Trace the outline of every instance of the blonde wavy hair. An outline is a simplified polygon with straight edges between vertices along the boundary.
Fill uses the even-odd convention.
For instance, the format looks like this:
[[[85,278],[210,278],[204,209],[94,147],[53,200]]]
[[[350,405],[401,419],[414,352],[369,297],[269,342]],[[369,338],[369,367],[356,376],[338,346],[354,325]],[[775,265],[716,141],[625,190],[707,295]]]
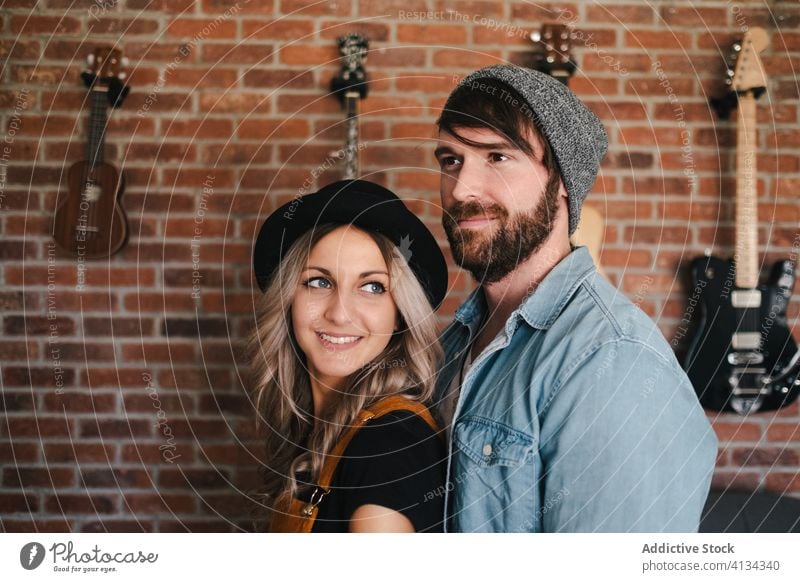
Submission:
[[[388,267],[391,294],[400,315],[400,326],[383,352],[348,378],[343,388],[315,421],[309,374],[305,364],[305,357],[293,335],[291,305],[310,253],[320,239],[343,225],[330,224],[312,228],[294,243],[276,270],[258,306],[257,324],[248,342],[252,368],[255,378],[255,399],[266,447],[266,467],[261,497],[266,508],[273,508],[287,496],[295,498],[304,484],[297,480],[298,472],[308,472],[310,484],[317,481],[326,458],[345,430],[352,424],[360,410],[389,395],[403,394],[427,404],[432,399],[437,368],[442,356],[434,313],[424,290],[403,256],[391,240],[378,233],[364,230],[376,243]]]

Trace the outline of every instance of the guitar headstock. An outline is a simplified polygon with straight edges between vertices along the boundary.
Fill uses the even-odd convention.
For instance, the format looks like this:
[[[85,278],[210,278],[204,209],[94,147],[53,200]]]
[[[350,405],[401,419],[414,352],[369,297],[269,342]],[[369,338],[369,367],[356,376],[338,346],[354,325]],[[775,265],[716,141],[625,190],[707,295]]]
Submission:
[[[369,43],[368,38],[356,33],[351,33],[338,38],[339,51],[342,58],[342,67],[339,75],[332,80],[332,90],[342,98],[347,91],[356,91],[362,99],[367,95],[367,76],[363,65],[367,58]]]
[[[120,49],[107,47],[96,47],[92,53],[87,56],[87,67],[86,72],[93,76],[96,82],[103,84],[108,84],[111,79],[117,79],[122,82],[127,76],[126,68],[128,63],[128,59],[122,56],[122,52]]]
[[[734,43],[732,48],[734,57],[732,67],[728,69],[728,77],[727,84],[737,93],[754,92],[756,97],[765,90],[767,83],[767,77],[759,55],[768,45],[768,36],[763,28],[751,28],[746,31],[742,40]]]
[[[535,69],[555,77],[565,84],[576,69],[576,65],[570,56],[572,37],[572,32],[567,25],[547,23],[542,25],[541,31],[535,31],[530,34],[530,38],[533,42],[542,47],[541,53],[536,55]]]
[[[118,107],[127,95],[130,88],[123,82],[127,77],[128,58],[124,57],[120,49],[108,47],[97,47],[87,57],[87,68],[80,74],[87,88],[99,91],[107,91],[109,103],[114,107]]]

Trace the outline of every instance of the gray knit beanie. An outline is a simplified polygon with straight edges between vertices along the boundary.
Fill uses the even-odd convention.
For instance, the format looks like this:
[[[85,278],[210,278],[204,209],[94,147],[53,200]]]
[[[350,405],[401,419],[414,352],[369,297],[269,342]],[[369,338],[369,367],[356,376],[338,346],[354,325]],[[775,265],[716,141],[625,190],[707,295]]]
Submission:
[[[573,234],[578,225],[582,205],[597,176],[600,164],[607,150],[608,138],[602,123],[565,85],[548,75],[530,69],[512,65],[494,65],[475,71],[463,79],[453,92],[466,85],[479,90],[481,80],[494,79],[504,82],[518,92],[526,101],[538,120],[544,136],[550,144],[558,164],[564,185],[568,193],[569,233]],[[448,110],[449,99],[444,108]]]

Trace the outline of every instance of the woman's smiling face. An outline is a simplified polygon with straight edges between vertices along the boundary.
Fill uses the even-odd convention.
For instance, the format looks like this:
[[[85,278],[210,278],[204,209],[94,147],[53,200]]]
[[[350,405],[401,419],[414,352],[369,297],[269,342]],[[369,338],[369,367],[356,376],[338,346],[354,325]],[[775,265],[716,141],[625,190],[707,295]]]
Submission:
[[[371,362],[387,347],[398,321],[398,310],[390,292],[389,269],[377,244],[368,234],[354,227],[342,226],[329,233],[319,240],[310,253],[292,301],[292,318],[293,330],[298,343],[305,355],[312,382],[333,389],[339,389],[347,377]]]

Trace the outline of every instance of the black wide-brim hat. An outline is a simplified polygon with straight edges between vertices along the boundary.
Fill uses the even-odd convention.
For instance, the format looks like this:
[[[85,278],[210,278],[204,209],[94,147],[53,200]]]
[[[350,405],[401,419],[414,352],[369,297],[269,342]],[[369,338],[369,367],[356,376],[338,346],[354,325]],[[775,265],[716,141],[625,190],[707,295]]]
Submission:
[[[377,232],[386,236],[397,246],[421,284],[433,308],[437,309],[445,297],[447,286],[447,266],[439,245],[432,234],[419,218],[413,214],[395,194],[380,185],[364,180],[344,180],[329,184],[314,193],[293,199],[273,212],[262,225],[254,247],[253,263],[256,280],[261,290],[265,291],[280,262],[296,240],[309,230],[327,224],[353,225],[364,230]]]

